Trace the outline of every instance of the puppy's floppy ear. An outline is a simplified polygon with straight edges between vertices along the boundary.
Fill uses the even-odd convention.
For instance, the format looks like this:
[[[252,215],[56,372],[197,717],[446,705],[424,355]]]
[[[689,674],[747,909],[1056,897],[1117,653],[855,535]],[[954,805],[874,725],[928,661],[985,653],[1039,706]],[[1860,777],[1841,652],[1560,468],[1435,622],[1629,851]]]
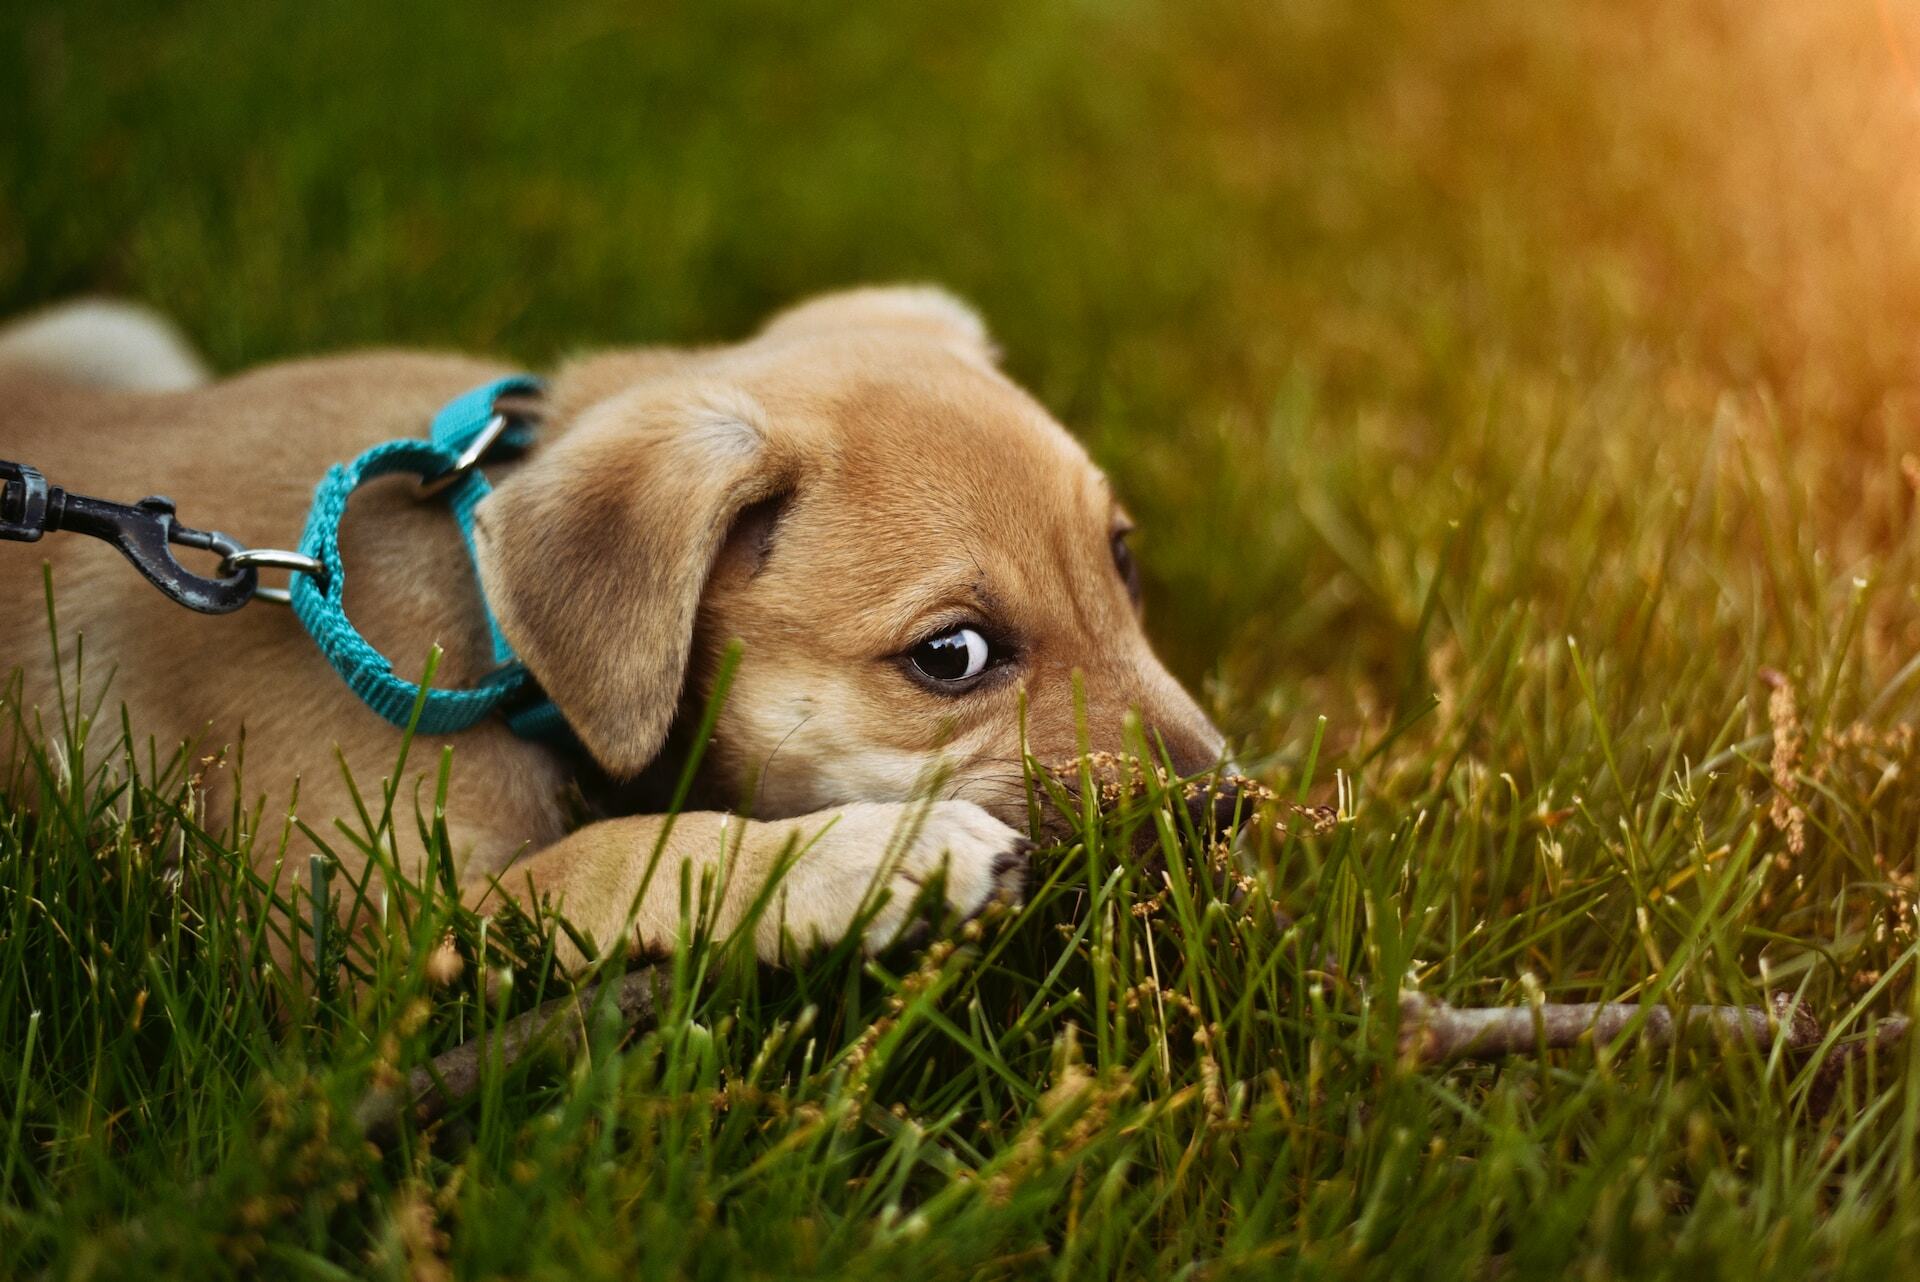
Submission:
[[[998,362],[999,353],[978,313],[946,290],[930,285],[897,285],[860,288],[822,295],[775,315],[761,333],[768,338],[807,334],[842,333],[872,330],[914,333],[938,341],[958,354],[991,365]]]
[[[696,612],[717,552],[742,509],[790,489],[791,474],[768,438],[760,407],[741,392],[677,387],[642,387],[598,404],[482,502],[475,515],[479,570],[492,609],[505,635],[595,759],[616,778],[639,773],[657,753],[677,709],[688,666]]]

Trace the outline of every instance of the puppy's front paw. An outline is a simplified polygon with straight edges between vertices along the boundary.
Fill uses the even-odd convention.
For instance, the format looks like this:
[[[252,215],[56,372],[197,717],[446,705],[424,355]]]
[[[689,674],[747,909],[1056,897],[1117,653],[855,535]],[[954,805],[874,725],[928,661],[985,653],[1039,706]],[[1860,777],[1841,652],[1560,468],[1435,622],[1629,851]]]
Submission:
[[[909,914],[924,888],[937,877],[944,877],[944,897],[949,908],[963,919],[972,919],[997,902],[1015,907],[1021,900],[1033,844],[1026,836],[998,820],[973,802],[951,800],[883,808],[900,812],[885,855],[891,861],[883,883],[889,895],[863,934],[869,952],[877,952],[899,941],[911,924]]]

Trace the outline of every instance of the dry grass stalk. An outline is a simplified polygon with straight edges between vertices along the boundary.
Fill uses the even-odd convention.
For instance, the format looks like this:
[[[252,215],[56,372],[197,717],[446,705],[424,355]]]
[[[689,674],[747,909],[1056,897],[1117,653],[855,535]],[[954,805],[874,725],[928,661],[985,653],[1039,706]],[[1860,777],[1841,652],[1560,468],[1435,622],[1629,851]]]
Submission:
[[[1796,799],[1796,773],[1799,767],[1806,737],[1798,712],[1796,696],[1791,681],[1777,669],[1762,668],[1759,675],[1771,688],[1768,704],[1768,715],[1773,737],[1770,771],[1774,792],[1770,815],[1773,825],[1786,836],[1789,853],[1798,857],[1805,849],[1805,812]]]

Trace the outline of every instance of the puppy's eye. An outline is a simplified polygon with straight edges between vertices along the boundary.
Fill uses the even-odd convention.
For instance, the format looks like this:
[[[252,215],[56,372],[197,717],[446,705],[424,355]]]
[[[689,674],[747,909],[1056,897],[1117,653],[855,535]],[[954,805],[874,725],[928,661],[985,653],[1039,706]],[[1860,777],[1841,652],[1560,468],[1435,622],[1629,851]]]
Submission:
[[[1120,530],[1111,536],[1112,556],[1117,570],[1131,597],[1137,601],[1141,594],[1141,587],[1139,570],[1127,541],[1130,530]]]
[[[992,648],[979,631],[969,627],[959,627],[922,642],[907,653],[908,660],[919,673],[930,681],[944,685],[950,685],[971,680],[986,670],[994,657]]]

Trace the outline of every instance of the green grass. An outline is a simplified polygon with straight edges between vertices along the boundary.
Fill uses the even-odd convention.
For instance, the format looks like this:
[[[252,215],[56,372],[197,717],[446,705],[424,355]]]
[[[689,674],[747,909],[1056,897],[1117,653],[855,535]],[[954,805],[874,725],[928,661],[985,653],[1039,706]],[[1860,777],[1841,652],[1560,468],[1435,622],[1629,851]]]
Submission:
[[[1913,1009],[1920,770],[1913,334],[1920,333],[1920,111],[1886,34],[1920,31],[1910,6],[1628,2],[1577,15],[1525,3],[1145,3],[812,9],[737,0],[703,6],[214,6],[25,1],[0,35],[0,312],[95,289],[148,298],[179,317],[222,368],[354,343],[453,345],[540,363],[582,345],[725,338],[805,291],[868,279],[937,278],[981,304],[1019,376],[1090,443],[1140,519],[1151,631],[1278,794],[1342,808],[1331,833],[1261,833],[1249,853],[1263,893],[1241,901],[1189,834],[1147,804],[1041,853],[1046,882],[1020,915],[934,952],[771,972],[706,939],[677,954],[659,1020],[633,1035],[591,1019],[587,1051],[496,1070],[440,1123],[367,1140],[351,1119],[367,1088],[558,992],[544,924],[463,917],[435,879],[396,897],[382,933],[328,947],[360,984],[267,968],[248,848],[383,847],[394,824],[433,823],[363,779],[371,817],[283,834],[284,797],[196,827],[183,805],[197,757],[126,735],[117,708],[50,710],[30,752],[1,765],[0,1271],[27,1276],[1007,1276],[1903,1276],[1920,1245],[1920,1067],[1903,1049],[1863,1063],[1828,1112],[1811,1107],[1819,1058],[1727,1048],[1570,1050],[1437,1072],[1395,1058],[1395,998],[1407,984],[1463,1005],[1549,999],[1749,1003],[1793,991],[1842,1038]],[[1124,850],[1151,823],[1178,874],[1162,899]],[[421,960],[451,930],[468,964],[436,988]],[[1792,684],[1796,708],[1769,716],[1769,668]]]

